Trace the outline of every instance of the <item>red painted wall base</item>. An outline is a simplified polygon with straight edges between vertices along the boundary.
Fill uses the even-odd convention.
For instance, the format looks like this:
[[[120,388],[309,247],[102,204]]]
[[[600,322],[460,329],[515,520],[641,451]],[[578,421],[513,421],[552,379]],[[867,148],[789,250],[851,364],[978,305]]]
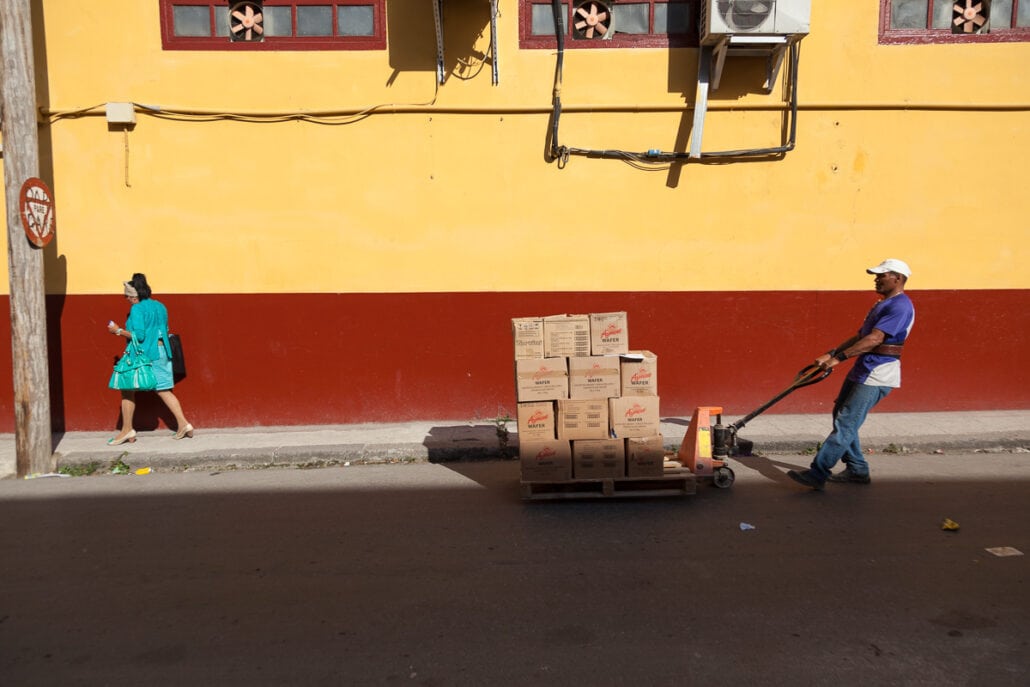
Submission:
[[[189,375],[175,389],[194,425],[233,427],[402,421],[418,419],[485,419],[515,413],[510,317],[627,310],[631,348],[654,350],[659,358],[659,388],[663,418],[689,416],[696,405],[719,405],[730,415],[744,415],[785,389],[801,367],[855,332],[876,296],[870,292],[719,292],[347,294],[154,295],[169,307],[172,329],[182,335]],[[1030,353],[1030,290],[912,291],[918,318],[903,361],[903,387],[882,402],[879,412],[1030,409],[1030,385],[1026,384],[1025,363]],[[108,430],[119,423],[118,393],[107,388],[112,363],[122,350],[118,340],[106,332],[106,321],[125,322],[125,299],[115,296],[47,296],[52,415],[55,430]],[[767,412],[828,412],[843,374],[836,373],[823,383],[797,391]],[[153,394],[141,394],[136,429],[168,425],[173,420]],[[0,368],[0,432],[14,431],[11,366]],[[0,325],[0,355],[11,361],[10,322]]]

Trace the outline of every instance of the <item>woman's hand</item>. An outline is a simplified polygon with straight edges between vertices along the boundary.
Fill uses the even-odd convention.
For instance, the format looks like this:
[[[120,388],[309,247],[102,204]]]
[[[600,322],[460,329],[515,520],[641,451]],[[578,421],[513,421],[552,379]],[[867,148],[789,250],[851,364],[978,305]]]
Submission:
[[[120,327],[116,325],[112,320],[108,324],[107,329],[109,333],[114,334],[118,336],[122,336],[124,330]]]

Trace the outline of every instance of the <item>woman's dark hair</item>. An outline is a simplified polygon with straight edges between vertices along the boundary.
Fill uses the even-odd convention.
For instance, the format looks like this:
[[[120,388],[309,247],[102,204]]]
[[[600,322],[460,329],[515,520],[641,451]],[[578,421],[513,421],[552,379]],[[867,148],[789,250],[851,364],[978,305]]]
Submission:
[[[151,297],[151,289],[148,284],[145,275],[141,273],[134,273],[130,282],[130,283],[136,291],[139,300],[144,300]]]

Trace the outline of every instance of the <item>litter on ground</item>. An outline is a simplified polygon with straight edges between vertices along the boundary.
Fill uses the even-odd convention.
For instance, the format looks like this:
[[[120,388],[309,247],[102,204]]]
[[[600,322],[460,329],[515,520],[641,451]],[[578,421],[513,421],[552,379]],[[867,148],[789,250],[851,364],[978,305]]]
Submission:
[[[1003,546],[1005,547],[992,547],[984,549],[988,552],[999,557],[1020,556],[1025,555],[1021,551],[1013,547]]]

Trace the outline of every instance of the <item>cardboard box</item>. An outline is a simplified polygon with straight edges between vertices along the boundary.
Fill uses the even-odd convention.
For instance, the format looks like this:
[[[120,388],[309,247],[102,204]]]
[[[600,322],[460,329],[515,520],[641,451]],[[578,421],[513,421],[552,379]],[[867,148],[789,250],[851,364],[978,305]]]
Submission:
[[[620,396],[621,385],[620,368],[620,359],[616,356],[590,356],[568,358],[569,368],[569,399],[604,399]]]
[[[570,315],[562,314],[543,318],[544,342],[544,357],[564,357],[586,356],[590,355],[590,323],[588,315]]]
[[[621,381],[620,396],[658,396],[657,377],[657,357],[653,352],[646,351],[632,351],[620,357]]]
[[[555,358],[523,359],[515,361],[515,368],[517,398],[518,402],[564,399],[568,398],[568,381],[567,358]]]
[[[624,441],[619,439],[594,439],[590,440],[576,440],[572,442],[573,468],[573,478],[580,479],[618,477],[624,477],[626,473],[625,450]]]
[[[511,320],[515,359],[535,359],[544,358],[544,345],[543,322],[542,318],[515,318]]]
[[[517,429],[519,441],[548,441],[556,439],[555,401],[538,401],[538,402],[517,403]]]
[[[639,437],[646,437],[660,434],[659,397],[655,396],[629,396],[609,399],[609,410],[610,424],[613,435],[618,438]]]
[[[590,313],[591,355],[617,354],[628,352],[629,348],[628,325],[627,312],[615,312],[611,313]]]
[[[569,481],[572,477],[571,442],[558,440],[524,442],[520,440],[519,447],[522,481],[530,482],[535,481]]]
[[[663,436],[659,435],[644,437],[633,437],[625,439],[626,467],[626,473],[628,477],[661,477],[664,473],[664,461],[665,453]]]
[[[557,435],[559,439],[605,439],[609,437],[608,400],[558,400]]]

